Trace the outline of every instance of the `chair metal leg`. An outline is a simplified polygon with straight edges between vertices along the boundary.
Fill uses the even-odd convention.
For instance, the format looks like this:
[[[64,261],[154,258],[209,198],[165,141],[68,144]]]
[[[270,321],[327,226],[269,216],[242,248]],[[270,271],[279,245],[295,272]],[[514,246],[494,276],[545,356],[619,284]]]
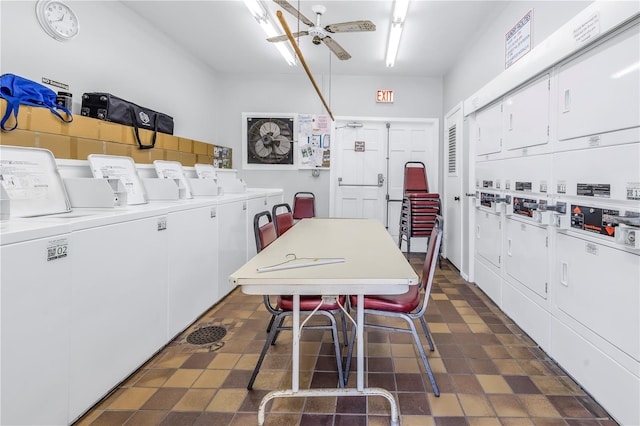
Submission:
[[[278,327],[272,327],[266,340],[262,350],[247,387],[248,390],[252,390],[254,382],[260,369],[261,365],[268,350],[270,345],[275,343],[276,334],[278,330]],[[284,318],[288,313],[284,313],[277,316],[278,318],[278,326],[281,326]]]
[[[417,347],[426,369],[427,374],[431,383],[435,396],[439,398],[440,393],[426,355],[423,348],[418,334],[414,324],[411,318],[403,317],[408,323],[410,328],[416,342]]]
[[[276,315],[272,315],[267,327],[266,332],[269,333],[274,322]]]
[[[435,348],[434,347],[426,322],[423,317],[421,317],[419,318],[422,325],[423,329],[431,351],[434,351]]]
[[[346,385],[348,381],[349,375],[350,366],[352,358],[353,349],[355,340],[356,330],[356,326],[354,323],[352,326],[352,331],[349,340],[347,358],[345,364],[344,370],[345,384]]]
[[[276,341],[278,337],[284,322],[286,315],[281,314],[276,317],[278,317],[278,321],[275,330],[275,334],[273,339],[271,343],[271,345],[275,345]],[[287,314],[289,314],[288,311]]]

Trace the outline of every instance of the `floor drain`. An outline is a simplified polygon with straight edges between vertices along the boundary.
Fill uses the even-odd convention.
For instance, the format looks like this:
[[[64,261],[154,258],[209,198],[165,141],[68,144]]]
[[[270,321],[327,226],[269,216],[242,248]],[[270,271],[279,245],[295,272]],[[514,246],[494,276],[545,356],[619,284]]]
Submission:
[[[207,326],[198,329],[189,334],[186,339],[187,342],[194,345],[203,345],[215,343],[221,339],[226,335],[227,331],[224,327],[218,326]]]

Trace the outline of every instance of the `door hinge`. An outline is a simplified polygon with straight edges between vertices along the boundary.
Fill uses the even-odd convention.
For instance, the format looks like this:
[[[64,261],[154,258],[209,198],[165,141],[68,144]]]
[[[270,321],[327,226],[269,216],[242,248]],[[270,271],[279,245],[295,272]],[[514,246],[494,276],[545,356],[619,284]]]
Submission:
[[[548,247],[548,235],[545,239],[545,247]]]
[[[545,282],[545,293],[548,293],[548,284],[549,283]]]
[[[498,264],[501,265],[501,257],[499,254],[498,259]]]

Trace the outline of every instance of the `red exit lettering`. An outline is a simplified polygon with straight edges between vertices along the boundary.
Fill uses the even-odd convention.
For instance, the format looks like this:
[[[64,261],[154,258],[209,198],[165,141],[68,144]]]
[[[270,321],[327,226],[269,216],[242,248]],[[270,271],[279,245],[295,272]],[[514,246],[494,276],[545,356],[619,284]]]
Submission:
[[[377,90],[376,97],[376,102],[381,103],[392,103],[393,101],[393,90]]]

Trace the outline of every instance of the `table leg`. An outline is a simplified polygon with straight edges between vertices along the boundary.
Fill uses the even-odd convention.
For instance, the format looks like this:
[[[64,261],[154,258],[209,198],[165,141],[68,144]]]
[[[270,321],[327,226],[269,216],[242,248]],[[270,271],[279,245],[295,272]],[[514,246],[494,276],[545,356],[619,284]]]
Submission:
[[[300,353],[299,349],[300,345],[300,294],[293,294],[293,328],[292,333],[293,333],[292,356],[292,392],[296,393],[299,389],[299,359]]]

